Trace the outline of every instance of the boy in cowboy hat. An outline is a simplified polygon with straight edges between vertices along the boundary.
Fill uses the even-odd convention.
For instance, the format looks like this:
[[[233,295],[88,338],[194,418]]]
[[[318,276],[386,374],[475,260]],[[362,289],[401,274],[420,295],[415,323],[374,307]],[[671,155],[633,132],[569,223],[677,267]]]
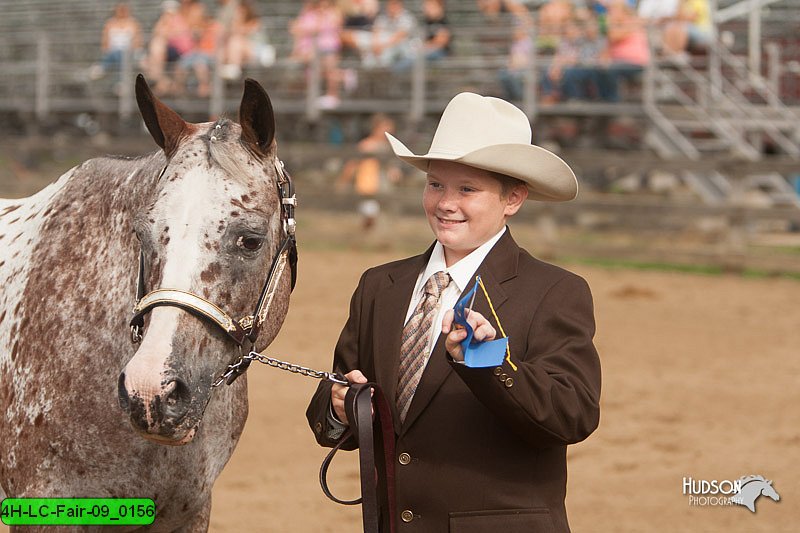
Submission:
[[[531,128],[525,113],[506,101],[462,92],[445,109],[427,155],[415,155],[391,135],[387,135],[398,158],[428,173],[422,204],[436,241],[421,255],[372,268],[363,274],[351,301],[350,315],[334,351],[334,370],[346,374],[351,383],[378,382],[393,407],[396,441],[396,500],[399,531],[569,531],[564,503],[566,490],[566,446],[587,438],[599,422],[600,364],[592,339],[595,330],[591,294],[585,281],[577,275],[534,258],[515,243],[505,222],[529,199],[566,202],[577,195],[577,180],[568,165],[551,152],[530,144]],[[477,341],[492,341],[500,328],[508,337],[509,355],[496,367],[478,368],[466,366],[460,345],[467,331],[453,326],[453,305],[472,285],[478,273],[492,302],[478,296],[467,318]],[[342,402],[348,387],[321,383],[306,413],[320,445],[335,446],[347,424]]]

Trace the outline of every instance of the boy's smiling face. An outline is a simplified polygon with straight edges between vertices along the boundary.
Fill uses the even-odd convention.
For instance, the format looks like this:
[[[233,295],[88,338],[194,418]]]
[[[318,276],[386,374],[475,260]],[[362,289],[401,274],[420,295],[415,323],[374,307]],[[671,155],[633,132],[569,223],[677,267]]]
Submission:
[[[432,160],[429,165],[426,185],[423,195],[423,206],[429,223],[436,238],[444,247],[446,264],[450,266],[464,257],[486,242],[503,228],[508,218],[516,213],[529,194],[525,185],[516,185],[504,194],[502,183],[489,172],[455,162]]]

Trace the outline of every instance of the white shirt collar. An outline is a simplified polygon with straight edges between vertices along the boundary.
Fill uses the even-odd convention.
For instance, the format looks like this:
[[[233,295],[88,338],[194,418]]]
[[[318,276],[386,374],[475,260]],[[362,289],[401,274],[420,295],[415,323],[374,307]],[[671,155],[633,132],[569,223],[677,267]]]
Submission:
[[[415,293],[422,290],[425,282],[434,274],[439,271],[448,272],[457,286],[459,295],[468,286],[478,268],[496,243],[506,231],[505,225],[498,233],[468,255],[449,267],[446,266],[443,245],[437,240],[425,270],[418,281]]]

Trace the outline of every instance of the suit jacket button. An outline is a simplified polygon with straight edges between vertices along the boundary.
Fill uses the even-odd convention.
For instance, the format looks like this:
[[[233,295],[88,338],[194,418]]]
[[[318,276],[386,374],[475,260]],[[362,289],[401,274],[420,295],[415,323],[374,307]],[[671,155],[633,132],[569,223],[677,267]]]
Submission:
[[[411,458],[410,454],[404,452],[399,455],[398,460],[400,464],[405,466],[406,465],[410,464],[412,458]]]
[[[401,518],[403,522],[407,523],[411,522],[414,518],[414,513],[410,510],[403,510],[401,514]]]
[[[315,430],[317,434],[321,434],[323,429],[322,424],[321,422],[317,422],[315,425]]]
[[[513,378],[509,377],[505,380],[505,385],[507,388],[511,388],[512,387],[514,382]]]
[[[496,376],[499,376],[503,371],[502,367],[497,367],[493,370],[493,374]]]
[[[503,373],[501,373],[499,377],[499,379],[501,382],[505,382],[509,377],[507,374]]]

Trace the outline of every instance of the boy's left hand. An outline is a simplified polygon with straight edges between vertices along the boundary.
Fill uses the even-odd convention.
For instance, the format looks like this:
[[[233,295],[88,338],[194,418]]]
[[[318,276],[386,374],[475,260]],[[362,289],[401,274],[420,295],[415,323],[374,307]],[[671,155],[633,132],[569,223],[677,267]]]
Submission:
[[[455,361],[464,361],[463,351],[460,344],[467,336],[467,330],[454,323],[454,311],[450,309],[445,312],[442,323],[442,333],[446,335],[445,344],[446,350]],[[474,331],[473,339],[479,342],[495,340],[496,334],[496,330],[484,316],[474,310],[470,310],[467,315],[467,321]]]

